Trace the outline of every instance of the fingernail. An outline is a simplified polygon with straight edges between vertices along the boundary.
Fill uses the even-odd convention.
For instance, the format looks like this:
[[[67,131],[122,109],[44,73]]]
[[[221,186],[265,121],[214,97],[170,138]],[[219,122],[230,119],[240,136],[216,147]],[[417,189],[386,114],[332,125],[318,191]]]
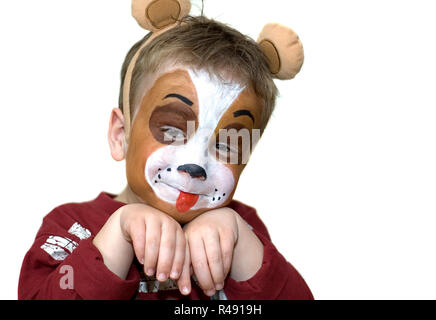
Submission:
[[[167,275],[163,273],[160,273],[157,278],[159,282],[160,280],[161,282],[166,280],[167,279]]]
[[[144,258],[141,258],[139,262],[143,265],[144,263]]]
[[[215,290],[213,289],[206,291],[206,295],[211,296],[213,296],[215,294]]]
[[[189,290],[188,287],[184,286],[182,289],[182,293],[186,295],[189,294]]]
[[[151,268],[147,270],[146,273],[148,276],[153,276],[154,274],[154,269],[151,269]]]
[[[173,279],[177,279],[179,275],[179,273],[175,271],[173,271],[172,273],[171,271],[171,276],[169,276]]]
[[[218,291],[223,289],[224,285],[222,284],[217,284],[216,287],[217,292]]]

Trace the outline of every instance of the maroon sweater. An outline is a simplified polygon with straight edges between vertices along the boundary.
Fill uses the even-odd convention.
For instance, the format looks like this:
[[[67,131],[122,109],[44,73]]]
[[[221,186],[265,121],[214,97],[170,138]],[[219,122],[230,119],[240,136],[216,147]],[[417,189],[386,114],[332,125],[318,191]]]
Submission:
[[[18,299],[165,299],[209,299],[193,280],[192,293],[188,296],[182,296],[172,280],[162,283],[145,276],[139,263],[135,260],[125,281],[106,268],[99,250],[91,242],[113,212],[126,204],[113,200],[113,195],[102,192],[95,200],[82,203],[70,203],[57,207],[45,217],[32,246],[24,258],[19,281]],[[255,209],[233,200],[229,205],[248,223],[264,245],[264,255],[261,268],[252,278],[246,281],[239,282],[227,277],[224,288],[214,297],[218,299],[313,299],[311,292],[303,279],[290,263],[288,263],[271,242],[267,229],[258,216]],[[71,276],[67,283],[65,276]]]

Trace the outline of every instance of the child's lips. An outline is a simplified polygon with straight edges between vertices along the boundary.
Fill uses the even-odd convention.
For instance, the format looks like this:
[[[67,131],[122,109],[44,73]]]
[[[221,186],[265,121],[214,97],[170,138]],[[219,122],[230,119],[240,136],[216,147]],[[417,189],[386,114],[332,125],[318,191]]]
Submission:
[[[175,186],[173,186],[165,182],[161,181],[159,182],[162,183],[162,184],[179,192],[179,194],[176,201],[176,207],[179,212],[184,213],[188,211],[193,207],[194,207],[200,197],[201,196],[211,198],[210,196],[206,194],[196,193],[192,193],[181,190],[181,187]]]
[[[189,192],[185,190],[184,189],[184,188],[178,186],[174,186],[167,183],[163,181],[158,181],[161,183],[170,188],[177,190],[178,192],[182,192],[187,194],[191,194],[201,196],[207,197],[211,198],[212,196],[208,194],[202,193],[195,193]]]

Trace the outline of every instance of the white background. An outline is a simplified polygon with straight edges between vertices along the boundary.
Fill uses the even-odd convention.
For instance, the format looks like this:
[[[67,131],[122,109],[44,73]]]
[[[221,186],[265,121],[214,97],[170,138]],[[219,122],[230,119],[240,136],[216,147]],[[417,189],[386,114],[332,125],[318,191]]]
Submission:
[[[436,110],[435,81],[436,73],[435,6],[433,1],[374,1],[206,0],[206,15],[228,23],[255,39],[265,23],[276,21],[290,26],[301,36],[305,49],[305,65],[295,80],[278,83],[281,93],[274,116],[242,177],[236,198],[257,208],[279,250],[302,273],[317,299],[436,299],[436,216]],[[91,200],[102,190],[118,193],[125,185],[124,164],[112,160],[106,140],[106,132],[111,108],[117,106],[120,66],[128,49],[145,34],[130,15],[130,1],[86,0],[67,1],[51,0],[0,1],[0,129],[1,139],[0,192],[2,205],[0,243],[1,248],[0,299],[15,299],[21,262],[31,245],[44,215],[56,206],[67,202]]]

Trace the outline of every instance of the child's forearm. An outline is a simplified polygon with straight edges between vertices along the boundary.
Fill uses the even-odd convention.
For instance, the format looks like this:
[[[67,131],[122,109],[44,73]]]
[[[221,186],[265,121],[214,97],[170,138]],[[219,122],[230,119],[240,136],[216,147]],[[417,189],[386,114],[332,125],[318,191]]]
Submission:
[[[245,281],[253,277],[262,265],[264,248],[262,243],[244,220],[236,213],[239,232],[239,236],[234,251],[232,265],[230,273],[231,278],[237,281]]]
[[[126,240],[122,233],[120,225],[120,217],[123,207],[112,214],[105,224],[95,237],[93,243],[101,253],[106,267],[119,277],[122,279],[126,279],[132,263],[134,255],[133,249],[131,243]]]

